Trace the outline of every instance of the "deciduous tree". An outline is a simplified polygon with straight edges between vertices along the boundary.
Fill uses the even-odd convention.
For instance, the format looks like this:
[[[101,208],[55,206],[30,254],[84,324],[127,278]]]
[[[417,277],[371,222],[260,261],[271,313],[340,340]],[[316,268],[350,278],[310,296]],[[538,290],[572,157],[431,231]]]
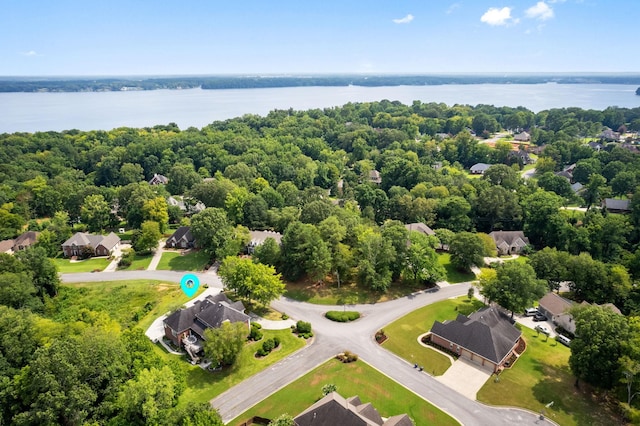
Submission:
[[[236,322],[237,323],[224,322],[219,328],[210,328],[204,331],[205,335],[204,352],[210,359],[214,360],[220,364],[227,365],[232,365],[242,349],[249,333],[246,323]]]

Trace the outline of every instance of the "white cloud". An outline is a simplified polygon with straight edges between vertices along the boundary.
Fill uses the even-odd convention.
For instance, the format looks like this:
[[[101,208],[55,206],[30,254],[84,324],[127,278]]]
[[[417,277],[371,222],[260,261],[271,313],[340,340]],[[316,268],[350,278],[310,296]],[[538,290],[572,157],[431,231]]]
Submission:
[[[448,8],[445,13],[448,14],[450,14],[454,12],[461,7],[460,3],[452,3]]]
[[[546,20],[550,19],[554,17],[554,12],[552,8],[543,1],[539,1],[537,4],[531,7],[525,11],[526,16],[533,19]]]
[[[407,24],[414,20],[414,16],[410,14],[407,14],[405,17],[397,19],[393,19],[392,21],[397,24]]]
[[[26,56],[40,56],[33,50],[32,50],[25,52],[21,52],[21,55]]]
[[[511,15],[511,7],[504,7],[500,9],[491,7],[481,16],[480,21],[492,26],[498,26],[518,23],[520,21],[518,19],[514,19]]]

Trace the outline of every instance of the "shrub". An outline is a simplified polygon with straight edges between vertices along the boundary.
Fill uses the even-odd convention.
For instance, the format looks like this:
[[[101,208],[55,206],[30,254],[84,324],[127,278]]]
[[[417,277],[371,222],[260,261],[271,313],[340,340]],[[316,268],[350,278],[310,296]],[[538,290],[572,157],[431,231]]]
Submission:
[[[286,320],[290,318],[289,317],[286,313],[282,313],[281,318],[282,320]]]
[[[353,353],[349,351],[344,351],[344,352],[337,355],[336,358],[342,362],[345,363],[349,363],[354,362],[358,360],[358,355]]]
[[[262,345],[263,350],[268,353],[272,351],[274,349],[275,345],[273,339],[270,338],[265,340]]]
[[[273,340],[274,344],[274,348],[278,348],[280,344],[280,339],[276,336],[274,336],[272,340]]]
[[[262,339],[263,338],[263,334],[261,330],[261,325],[257,323],[253,322],[251,324],[251,330],[248,339],[254,341],[258,341]]]
[[[359,312],[353,311],[329,311],[325,313],[325,317],[333,321],[338,322],[348,322],[353,321],[359,318],[360,316]]]
[[[296,325],[296,327],[294,331],[301,337],[307,339],[313,336],[313,334],[311,330],[311,326],[310,322],[298,321]]]

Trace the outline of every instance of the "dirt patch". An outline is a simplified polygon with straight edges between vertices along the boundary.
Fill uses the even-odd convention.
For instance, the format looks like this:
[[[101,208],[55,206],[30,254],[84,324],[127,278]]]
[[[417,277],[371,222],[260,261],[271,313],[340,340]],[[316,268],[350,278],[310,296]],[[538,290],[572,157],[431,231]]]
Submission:
[[[159,292],[175,289],[177,287],[173,284],[163,283],[161,283],[154,286],[155,290]]]

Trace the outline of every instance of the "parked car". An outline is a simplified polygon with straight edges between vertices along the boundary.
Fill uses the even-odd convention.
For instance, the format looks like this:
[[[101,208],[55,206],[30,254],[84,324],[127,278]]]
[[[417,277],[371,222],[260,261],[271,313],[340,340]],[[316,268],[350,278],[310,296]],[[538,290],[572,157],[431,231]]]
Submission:
[[[539,332],[548,336],[549,336],[550,332],[548,328],[546,326],[542,325],[536,325],[535,328],[535,330]]]
[[[531,307],[533,308],[527,308],[525,311],[525,316],[534,316],[541,313],[537,310],[538,309]]]
[[[571,343],[571,339],[570,339],[563,335],[557,335],[556,338],[557,341],[569,347]]]
[[[534,322],[547,321],[547,317],[544,315],[540,313],[537,313],[533,318],[533,320]]]

